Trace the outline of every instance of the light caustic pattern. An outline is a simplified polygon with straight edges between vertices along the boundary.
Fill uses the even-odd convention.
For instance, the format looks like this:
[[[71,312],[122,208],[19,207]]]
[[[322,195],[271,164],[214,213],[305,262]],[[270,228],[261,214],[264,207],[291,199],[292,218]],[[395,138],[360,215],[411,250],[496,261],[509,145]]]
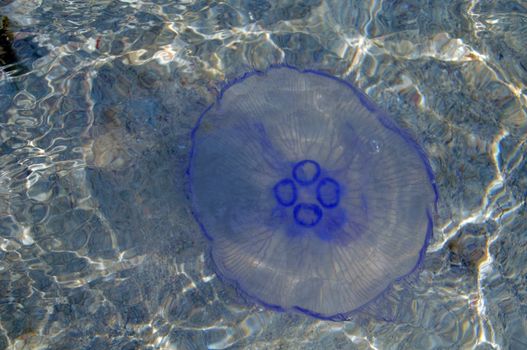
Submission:
[[[0,178],[0,274],[5,289],[0,311],[11,316],[0,321],[0,348],[67,347],[119,348],[138,340],[161,349],[174,347],[223,348],[231,346],[261,348],[341,348],[357,346],[370,349],[439,347],[450,348],[526,348],[527,341],[524,322],[526,222],[526,59],[525,10],[520,1],[508,0],[432,2],[398,1],[343,1],[339,0],[267,2],[160,2],[138,1],[52,2],[18,0],[1,2],[2,14],[10,20],[16,54],[25,74],[13,77],[9,68],[0,72]],[[261,69],[278,62],[325,71],[356,84],[414,134],[430,158],[441,194],[434,232],[419,282],[408,288],[395,284],[399,322],[363,323],[360,317],[345,323],[302,321],[292,325],[290,316],[242,306],[224,295],[229,289],[210,270],[191,217],[187,215],[182,193],[174,192],[172,179],[180,180],[187,162],[189,134],[205,98],[213,99],[215,82],[238,75],[250,67]],[[316,185],[304,187],[295,182],[296,203],[282,209],[291,216],[298,203],[316,204],[322,211],[321,221],[306,230],[319,230],[331,211],[316,199]],[[332,170],[320,159],[301,157],[294,159],[268,185],[292,178],[292,168],[303,160],[315,160],[325,172]],[[340,186],[338,209],[345,205],[350,186],[339,177],[333,176]],[[139,305],[124,299],[128,291],[144,290]],[[159,150],[176,151],[182,165],[170,163]],[[124,320],[120,323],[106,323],[101,315]],[[73,313],[63,317],[65,297]],[[137,196],[115,196],[139,189]],[[160,131],[174,133],[162,139]]]
[[[384,291],[395,280],[412,272],[421,261],[432,230],[432,216],[436,195],[433,178],[427,159],[419,146],[351,85],[314,71],[299,71],[290,67],[278,66],[261,73],[247,74],[225,89],[217,103],[204,113],[193,135],[193,149],[190,169],[191,195],[194,211],[212,245],[212,256],[219,274],[265,305],[284,310],[297,310],[322,318],[338,319],[366,304]]]

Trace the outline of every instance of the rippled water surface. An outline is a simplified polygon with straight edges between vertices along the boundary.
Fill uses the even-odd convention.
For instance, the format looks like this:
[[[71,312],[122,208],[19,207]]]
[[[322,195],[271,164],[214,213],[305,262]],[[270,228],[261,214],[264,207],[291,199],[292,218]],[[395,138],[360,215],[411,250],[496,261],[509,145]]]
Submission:
[[[527,349],[527,161],[527,2],[506,0],[440,1],[345,1],[341,0],[279,1],[112,1],[0,0],[0,14],[3,18],[0,34],[0,345],[2,349]],[[390,296],[396,317],[385,321],[359,313],[346,322],[325,322],[301,315],[272,312],[247,301],[215,276],[206,253],[208,245],[191,214],[185,192],[191,130],[203,109],[214,100],[221,82],[253,69],[263,69],[276,62],[323,71],[351,82],[360,87],[423,145],[435,173],[440,195],[433,238],[419,279],[395,285]]]

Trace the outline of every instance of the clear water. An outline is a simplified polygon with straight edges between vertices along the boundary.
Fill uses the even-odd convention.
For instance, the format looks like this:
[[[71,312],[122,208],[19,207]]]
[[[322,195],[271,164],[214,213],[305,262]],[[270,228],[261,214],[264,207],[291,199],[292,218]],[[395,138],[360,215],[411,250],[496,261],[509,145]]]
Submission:
[[[526,206],[527,184],[527,2],[506,0],[440,1],[235,1],[210,3],[206,1],[84,1],[0,0],[0,15],[6,16],[0,36],[0,193],[0,349],[527,349],[527,217]],[[185,193],[185,173],[190,142],[189,133],[203,109],[214,100],[220,81],[235,77],[248,70],[284,62],[303,68],[318,69],[356,84],[415,136],[428,154],[437,179],[440,198],[434,234],[421,275],[415,282],[396,285],[390,297],[397,306],[397,319],[384,322],[361,314],[344,323],[321,321],[301,315],[277,313],[242,300],[231,287],[222,283],[214,274],[206,256],[207,243],[191,215]]]

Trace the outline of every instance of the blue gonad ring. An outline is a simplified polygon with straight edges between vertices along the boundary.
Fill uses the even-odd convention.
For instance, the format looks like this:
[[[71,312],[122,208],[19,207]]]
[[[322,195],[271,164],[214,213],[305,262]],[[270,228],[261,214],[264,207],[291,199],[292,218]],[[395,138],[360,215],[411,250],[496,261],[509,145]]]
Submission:
[[[423,149],[387,115],[376,107],[365,94],[349,83],[319,72],[275,65],[264,72],[252,72],[227,84],[222,90],[216,102],[203,112],[192,134],[192,147],[188,172],[189,194],[194,215],[211,244],[211,256],[218,276],[258,303],[277,310],[302,312],[322,319],[343,320],[352,312],[374,302],[396,281],[413,273],[422,262],[432,231],[432,218],[437,199],[437,193],[430,165]]]

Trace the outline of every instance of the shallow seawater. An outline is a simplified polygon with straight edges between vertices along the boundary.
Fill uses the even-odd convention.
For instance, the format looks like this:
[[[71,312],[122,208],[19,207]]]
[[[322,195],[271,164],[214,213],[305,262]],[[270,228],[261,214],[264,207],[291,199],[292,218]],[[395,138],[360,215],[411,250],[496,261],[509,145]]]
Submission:
[[[0,0],[0,46],[0,349],[527,349],[527,160],[527,3],[520,1],[268,1],[87,1]],[[394,319],[382,320],[359,313],[345,322],[322,321],[299,314],[278,313],[253,304],[217,278],[207,256],[207,242],[190,212],[185,175],[189,159],[190,133],[202,111],[215,100],[221,82],[277,62],[322,71],[348,81],[361,88],[420,143],[430,159],[440,194],[433,237],[421,272],[416,281],[396,283],[387,300],[396,306]]]

